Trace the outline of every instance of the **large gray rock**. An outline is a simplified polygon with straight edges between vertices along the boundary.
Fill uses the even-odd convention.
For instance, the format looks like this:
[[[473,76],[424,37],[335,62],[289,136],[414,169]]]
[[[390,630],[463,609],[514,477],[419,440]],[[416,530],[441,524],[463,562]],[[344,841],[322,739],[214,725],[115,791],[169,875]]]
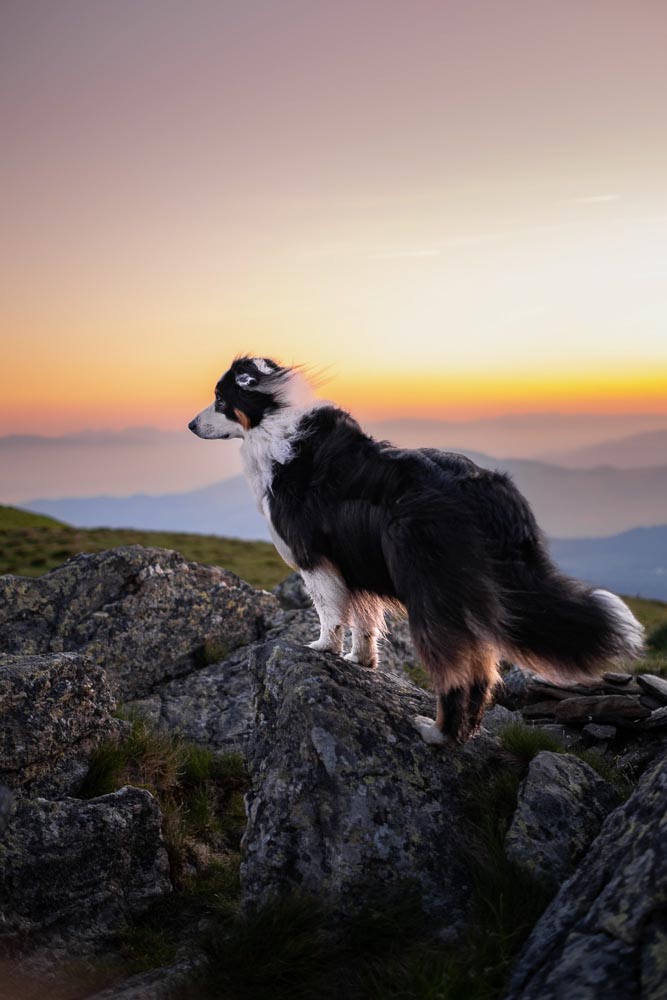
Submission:
[[[129,787],[87,802],[70,798],[59,801],[26,798],[18,803],[0,846],[0,938],[20,943],[65,937],[70,949],[81,950],[120,927],[130,915],[141,913],[153,900],[171,891],[168,860],[161,833],[161,814],[155,799],[145,790]]]
[[[574,870],[578,861],[598,833],[605,818],[618,801],[618,795],[613,787],[605,781],[586,763],[573,756],[543,751],[530,762],[528,772],[519,790],[517,807],[505,838],[505,853],[517,866],[554,891]]]
[[[480,762],[495,743],[484,735],[463,749],[427,746],[412,725],[412,716],[432,712],[432,698],[401,676],[346,663],[339,658],[279,641],[256,648],[251,665],[257,706],[257,726],[248,746],[247,763],[253,787],[247,798],[248,820],[241,877],[245,905],[256,905],[293,890],[314,893],[344,912],[363,904],[365,889],[390,888],[407,881],[420,887],[425,908],[453,928],[459,927],[466,911],[470,882],[463,832],[463,776],[475,760]]]
[[[277,614],[263,639],[237,649],[218,661],[188,674],[155,686],[152,695],[126,703],[134,708],[154,726],[178,732],[191,741],[218,751],[243,749],[254,727],[255,713],[249,667],[255,649],[266,641],[281,640],[305,647],[319,635],[319,621],[314,608],[282,611]],[[382,640],[380,668],[403,676],[415,658],[406,621],[393,622],[391,632]]]
[[[260,638],[280,608],[274,596],[257,591],[226,570],[188,562],[175,551],[130,546],[92,555],[80,554],[53,571],[33,580],[14,576],[0,577],[0,652],[29,654],[78,650],[106,670],[113,693],[122,700],[142,697],[150,693],[155,685],[223,657],[227,652]]]
[[[82,655],[71,653],[53,653],[42,655],[0,655],[0,781],[18,792],[53,796],[76,793],[86,773],[91,754],[100,742],[117,734],[124,724],[110,716],[114,703],[104,671]]]
[[[242,750],[249,736],[254,720],[251,685],[248,673],[248,662],[255,644],[234,651],[222,660],[159,686],[150,697],[129,702],[127,707],[135,710],[154,727],[178,733],[189,741],[216,751]]]
[[[646,772],[631,797],[608,816],[599,835],[571,878],[565,883],[533,931],[515,967],[507,1000],[560,1000],[565,997],[584,1000],[664,1000],[667,969],[667,757],[663,757]]]

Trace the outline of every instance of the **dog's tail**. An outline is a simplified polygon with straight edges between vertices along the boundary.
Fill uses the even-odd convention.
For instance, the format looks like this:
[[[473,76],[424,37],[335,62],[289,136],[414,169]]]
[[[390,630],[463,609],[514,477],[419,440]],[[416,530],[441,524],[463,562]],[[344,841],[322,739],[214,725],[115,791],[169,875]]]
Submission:
[[[506,644],[502,654],[554,680],[584,680],[600,672],[603,667],[614,661],[640,658],[644,649],[644,629],[621,598],[605,590],[592,589],[551,569],[533,581],[531,588],[512,592],[506,604],[507,614],[503,635]]]

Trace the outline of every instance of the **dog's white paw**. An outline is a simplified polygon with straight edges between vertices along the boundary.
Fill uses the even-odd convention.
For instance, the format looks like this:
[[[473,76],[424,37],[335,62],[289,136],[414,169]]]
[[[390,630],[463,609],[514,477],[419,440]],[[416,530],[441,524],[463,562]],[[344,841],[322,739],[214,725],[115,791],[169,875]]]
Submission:
[[[308,647],[314,650],[324,652],[329,652],[337,654],[340,654],[342,650],[342,646],[325,639],[318,639],[307,644]]]
[[[418,731],[425,742],[431,745],[443,745],[446,741],[443,733],[437,726],[434,720],[423,716],[418,716],[413,719],[413,724]]]

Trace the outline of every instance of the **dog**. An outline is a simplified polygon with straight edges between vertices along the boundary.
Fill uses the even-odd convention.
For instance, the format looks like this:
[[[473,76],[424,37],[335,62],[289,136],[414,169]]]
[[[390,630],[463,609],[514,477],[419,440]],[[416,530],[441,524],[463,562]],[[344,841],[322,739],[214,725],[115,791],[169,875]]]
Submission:
[[[351,628],[351,648],[344,659],[370,668],[378,664],[378,641],[385,632],[385,612],[407,612],[413,643],[431,678],[437,701],[436,720],[418,716],[414,724],[427,744],[462,743],[478,732],[498,676],[500,659],[516,660],[550,679],[586,681],[612,660],[639,657],[643,649],[643,628],[620,598],[604,590],[593,589],[560,573],[551,560],[531,508],[507,474],[483,469],[462,455],[427,448],[404,450],[368,436],[348,413],[327,402],[317,400],[302,370],[263,357],[238,356],[215,386],[215,401],[191,421],[188,428],[204,439],[243,438],[241,451],[246,475],[280,557],[301,574],[320,618],[320,635],[310,647],[342,656],[345,626]]]

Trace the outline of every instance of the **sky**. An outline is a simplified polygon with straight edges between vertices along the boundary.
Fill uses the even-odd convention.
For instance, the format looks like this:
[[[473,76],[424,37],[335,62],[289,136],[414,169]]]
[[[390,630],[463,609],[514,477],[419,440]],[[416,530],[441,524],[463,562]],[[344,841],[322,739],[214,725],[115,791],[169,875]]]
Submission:
[[[325,379],[324,394],[366,418],[415,417],[458,419],[533,412],[667,413],[667,6],[658,0],[458,2],[194,0],[4,0],[0,6],[0,183],[4,237],[0,249],[0,432],[54,435],[86,428],[179,427],[210,401],[213,384],[235,354],[247,352],[309,366]]]

